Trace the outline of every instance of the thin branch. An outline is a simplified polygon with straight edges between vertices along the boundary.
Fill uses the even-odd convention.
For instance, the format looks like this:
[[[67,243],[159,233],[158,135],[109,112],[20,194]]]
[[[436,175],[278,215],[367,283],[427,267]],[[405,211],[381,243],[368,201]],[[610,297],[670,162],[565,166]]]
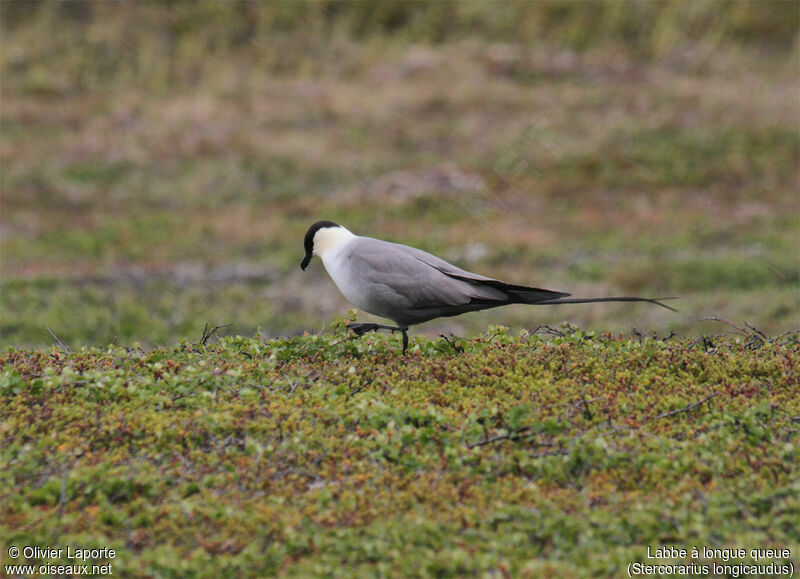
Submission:
[[[667,417],[675,415],[681,413],[688,412],[702,405],[720,394],[716,392],[694,403],[688,405],[682,408],[663,413],[658,415],[653,418],[658,419]]]
[[[760,330],[752,326],[748,323],[744,322],[745,326],[750,330],[751,330],[751,333],[756,334],[761,337],[764,341],[768,341],[768,339],[766,335]]]
[[[763,332],[744,321],[744,327],[733,323],[729,320],[714,315],[710,315],[700,319],[701,321],[705,320],[718,321],[727,325],[737,330],[746,336],[750,338],[745,347],[749,349],[757,348],[771,340],[767,337]]]
[[[523,440],[535,435],[536,433],[522,434],[528,431],[531,427],[525,427],[503,435],[499,435],[491,437],[486,437],[482,440],[472,443],[466,444],[469,449],[482,446],[503,440],[516,441]]]
[[[560,337],[564,337],[565,333],[562,331],[552,327],[548,325],[539,324],[532,330],[530,332],[531,335],[536,335],[538,334],[555,336]]]
[[[568,454],[568,450],[564,448],[559,448],[552,450],[542,451],[531,455],[530,454],[531,458],[541,458],[549,456],[560,455],[564,455]]]
[[[195,390],[206,382],[206,379],[202,379],[190,389],[184,392],[171,397],[171,400],[173,403],[192,394]]]
[[[452,340],[448,338],[445,334],[440,334],[441,339],[442,338],[450,345],[454,352],[459,353],[464,353],[464,348],[457,343],[457,338],[451,333]]]
[[[724,318],[721,318],[715,315],[710,315],[699,319],[702,321],[718,321],[738,330],[748,336],[752,332],[748,332],[745,328],[734,323]]]
[[[46,329],[51,336],[56,340],[60,347],[68,353],[72,353],[69,347],[61,341],[51,329],[47,323],[46,324]]]
[[[632,333],[638,337],[640,343],[644,340],[649,339],[654,337],[655,336],[651,336],[648,332],[640,330],[634,326],[631,326]]]
[[[583,414],[586,419],[590,421],[594,419],[594,413],[592,413],[589,407],[589,403],[599,399],[606,398],[604,397],[599,397],[588,400],[585,397],[585,386],[580,396],[582,400],[576,404],[572,407],[577,408],[582,405],[583,407]]]
[[[209,331],[208,323],[206,323],[203,332],[201,339],[201,345],[205,347],[208,341],[219,329],[224,328],[230,326],[230,324],[227,324],[216,326]]]
[[[370,378],[366,380],[360,385],[360,386],[350,391],[347,397],[348,398],[360,392],[368,387],[374,382],[374,378]]]

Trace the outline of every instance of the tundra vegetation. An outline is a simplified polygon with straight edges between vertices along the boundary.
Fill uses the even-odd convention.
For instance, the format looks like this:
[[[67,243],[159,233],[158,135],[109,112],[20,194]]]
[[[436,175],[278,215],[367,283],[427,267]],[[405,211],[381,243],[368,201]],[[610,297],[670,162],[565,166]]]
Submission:
[[[798,563],[800,527],[798,283],[798,4],[791,2],[687,2],[494,3],[324,1],[310,3],[0,2],[0,346],[0,554],[15,546],[114,549],[113,570],[117,576],[588,576],[625,574],[627,563],[689,562],[680,549],[707,549],[698,562]],[[413,329],[408,356],[399,356],[399,336],[349,336],[340,317],[348,308],[318,263],[300,273],[303,233],[317,219],[332,219],[355,231],[421,247],[475,272],[583,296],[631,294],[680,297],[678,315],[648,305],[516,306],[438,321]],[[70,564],[67,558],[15,561]],[[753,559],[751,549],[779,549]]]
[[[756,333],[690,340],[594,335],[565,325],[539,334],[512,335],[502,327],[466,340],[415,338],[411,354],[399,356],[399,338],[371,335],[355,340],[341,325],[332,334],[278,339],[231,337],[145,351],[137,345],[84,348],[76,352],[12,350],[0,355],[1,439],[0,530],[4,551],[10,545],[66,545],[115,549],[115,576],[456,576],[494,574],[504,576],[620,576],[629,562],[689,564],[686,557],[647,559],[648,548],[785,548],[791,555],[776,562],[797,565],[800,530],[800,472],[798,446],[800,356],[797,334],[769,340]],[[697,563],[727,562],[721,557],[698,557]],[[767,564],[745,556],[733,562]]]

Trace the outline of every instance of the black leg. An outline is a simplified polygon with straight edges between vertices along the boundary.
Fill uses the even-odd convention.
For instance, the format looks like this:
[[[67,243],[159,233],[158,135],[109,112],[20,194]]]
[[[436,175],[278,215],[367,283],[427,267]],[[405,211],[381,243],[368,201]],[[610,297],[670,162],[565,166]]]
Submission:
[[[347,323],[347,328],[353,331],[357,336],[361,336],[371,331],[376,331],[380,329],[385,329],[393,332],[398,331],[402,332],[403,340],[403,348],[402,353],[405,354],[408,346],[408,342],[407,327],[393,326],[374,323],[356,323]]]
[[[359,336],[372,331],[376,331],[380,329],[385,329],[393,331],[400,331],[402,328],[396,326],[392,326],[374,323],[348,323],[347,328],[353,331],[358,336]]]
[[[376,324],[364,323],[347,323],[346,327],[354,332],[358,336],[360,336],[371,331],[377,330]]]

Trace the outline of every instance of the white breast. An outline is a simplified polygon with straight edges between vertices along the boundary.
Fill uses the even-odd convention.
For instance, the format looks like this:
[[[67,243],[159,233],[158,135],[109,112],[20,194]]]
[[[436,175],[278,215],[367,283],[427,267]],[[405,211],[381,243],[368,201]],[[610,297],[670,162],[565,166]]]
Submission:
[[[328,250],[321,256],[323,263],[329,275],[341,293],[347,300],[358,308],[366,310],[368,307],[369,299],[364,284],[357,279],[351,273],[348,260],[346,258],[348,242],[335,248]]]

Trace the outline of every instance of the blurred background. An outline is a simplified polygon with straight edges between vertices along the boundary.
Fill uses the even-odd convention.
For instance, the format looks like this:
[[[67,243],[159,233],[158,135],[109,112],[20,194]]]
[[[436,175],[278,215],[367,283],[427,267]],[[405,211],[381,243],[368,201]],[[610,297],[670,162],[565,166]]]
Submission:
[[[699,318],[713,314],[775,334],[800,328],[799,57],[800,3],[779,1],[695,2],[326,2],[0,2],[0,190],[1,344],[22,347],[52,344],[47,325],[69,346],[139,341],[146,346],[199,338],[205,324],[230,324],[226,333],[273,336],[321,331],[350,309],[317,261],[304,273],[299,270],[304,232],[313,221],[331,218],[354,232],[414,245],[485,275],[585,296],[623,295],[680,296],[679,315],[651,306],[606,304],[533,308],[516,306],[428,323],[415,332],[473,335],[493,322],[526,329],[566,320],[597,332],[674,331],[689,335],[729,329]]]

